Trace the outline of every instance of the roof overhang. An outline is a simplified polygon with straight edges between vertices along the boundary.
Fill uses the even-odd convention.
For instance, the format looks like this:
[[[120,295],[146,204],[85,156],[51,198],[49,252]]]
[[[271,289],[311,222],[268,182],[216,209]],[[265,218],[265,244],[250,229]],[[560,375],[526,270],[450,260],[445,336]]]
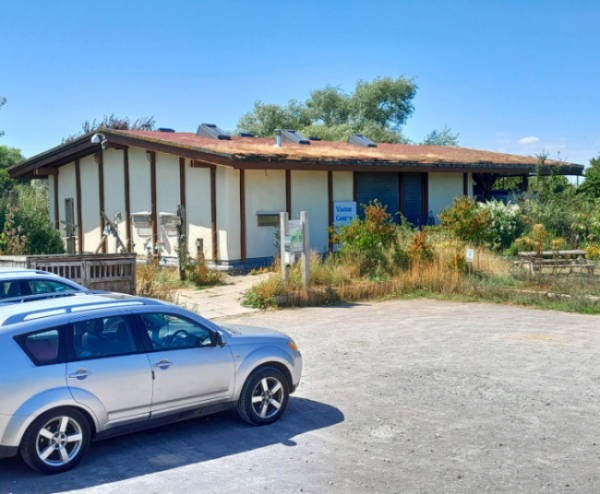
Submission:
[[[12,179],[41,178],[56,174],[59,167],[74,161],[101,151],[101,144],[91,142],[91,137],[98,132],[106,136],[109,148],[124,149],[136,147],[151,151],[169,154],[194,160],[196,166],[221,166],[236,169],[260,170],[269,169],[292,170],[397,172],[405,171],[424,172],[453,172],[490,173],[502,175],[520,175],[536,173],[548,174],[555,173],[562,175],[582,175],[584,167],[580,165],[563,163],[559,165],[549,164],[540,166],[533,164],[513,164],[486,162],[476,163],[455,163],[446,161],[434,162],[415,161],[331,159],[317,158],[297,158],[231,154],[145,136],[140,136],[112,129],[99,129],[74,140],[51,149],[13,166],[8,170]]]

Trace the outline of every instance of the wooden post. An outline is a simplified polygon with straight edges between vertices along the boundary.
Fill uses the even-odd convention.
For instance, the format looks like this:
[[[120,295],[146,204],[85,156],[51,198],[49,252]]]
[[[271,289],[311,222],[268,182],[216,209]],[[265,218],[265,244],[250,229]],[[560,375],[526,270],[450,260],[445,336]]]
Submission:
[[[300,219],[302,224],[303,244],[301,259],[302,279],[303,284],[306,289],[310,286],[310,252],[309,229],[309,215],[307,211],[300,211]]]
[[[289,281],[289,272],[285,261],[285,257],[286,252],[284,246],[284,241],[288,231],[289,216],[288,212],[280,212],[280,229],[279,233],[280,253],[280,257],[281,273],[283,281],[285,282]]]
[[[67,253],[70,254],[75,254],[75,223],[74,202],[73,198],[65,198],[65,221]]]

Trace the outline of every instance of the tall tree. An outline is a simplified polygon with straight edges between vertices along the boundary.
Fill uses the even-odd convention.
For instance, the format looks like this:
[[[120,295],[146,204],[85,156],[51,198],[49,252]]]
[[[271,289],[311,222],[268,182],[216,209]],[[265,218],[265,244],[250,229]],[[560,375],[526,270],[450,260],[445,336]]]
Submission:
[[[359,132],[378,142],[409,142],[401,135],[401,127],[414,111],[412,100],[416,94],[417,86],[413,80],[402,76],[397,79],[387,78],[378,78],[370,82],[358,80],[354,93],[346,94],[338,87],[329,86],[313,91],[306,102],[300,103],[296,100],[292,100],[285,106],[257,101],[253,110],[243,115],[238,123],[237,130],[243,132],[250,132],[259,137],[272,136],[276,128],[288,128],[297,130],[304,135],[329,140],[346,140],[351,133]]]
[[[452,134],[451,128],[447,125],[440,131],[434,130],[426,136],[421,145],[446,146],[458,146],[458,140],[459,134]]]
[[[590,159],[590,166],[584,170],[585,182],[578,188],[577,192],[582,193],[594,198],[600,198],[600,153],[598,157]]]

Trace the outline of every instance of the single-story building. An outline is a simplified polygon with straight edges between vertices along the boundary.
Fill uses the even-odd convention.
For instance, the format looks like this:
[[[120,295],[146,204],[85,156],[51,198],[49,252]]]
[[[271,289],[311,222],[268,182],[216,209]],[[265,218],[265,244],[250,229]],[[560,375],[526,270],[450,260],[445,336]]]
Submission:
[[[436,221],[436,215],[459,195],[474,196],[474,187],[488,197],[496,180],[503,176],[522,176],[525,189],[528,176],[538,172],[538,160],[534,158],[465,148],[374,143],[355,134],[346,142],[329,142],[304,138],[293,131],[281,130],[276,138],[256,138],[249,135],[229,136],[213,125],[202,124],[197,133],[175,132],[169,129],[154,131],[101,129],[49,150],[13,166],[9,171],[13,179],[44,178],[49,179],[50,215],[56,227],[64,231],[67,218],[72,223],[71,238],[77,252],[117,252],[120,248],[139,253],[176,257],[173,218],[183,207],[187,249],[193,256],[201,249],[207,258],[224,267],[248,267],[269,262],[275,250],[278,212],[287,211],[292,219],[298,218],[301,211],[309,211],[311,248],[323,253],[330,249],[327,227],[336,222],[335,203],[342,202],[364,204],[378,198],[392,214],[399,212],[417,226]],[[582,175],[583,166],[547,160],[541,169],[542,173],[558,172],[563,175]],[[110,238],[103,242],[103,233],[115,217],[122,246]]]

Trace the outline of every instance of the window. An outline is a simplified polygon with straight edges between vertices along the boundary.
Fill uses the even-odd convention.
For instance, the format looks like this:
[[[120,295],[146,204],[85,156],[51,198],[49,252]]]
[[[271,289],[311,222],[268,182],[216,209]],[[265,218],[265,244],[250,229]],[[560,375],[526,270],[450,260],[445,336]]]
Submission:
[[[48,280],[29,280],[28,283],[32,296],[33,295],[48,293],[60,293],[77,291],[76,289],[70,286],[60,282]]]
[[[11,298],[18,297],[22,295],[20,283],[17,279],[12,281],[7,281],[0,283],[0,299]]]
[[[135,353],[137,349],[132,334],[131,329],[125,317],[118,317],[100,318],[78,322],[73,325],[73,343],[74,355],[77,360]]]
[[[23,335],[16,336],[15,339],[36,366],[60,363],[64,363],[64,345],[63,341],[64,327],[57,327]]]
[[[145,314],[141,316],[147,331],[153,350],[159,350],[179,348],[186,348],[202,346],[213,346],[212,332],[199,324],[183,318],[168,314]]]

